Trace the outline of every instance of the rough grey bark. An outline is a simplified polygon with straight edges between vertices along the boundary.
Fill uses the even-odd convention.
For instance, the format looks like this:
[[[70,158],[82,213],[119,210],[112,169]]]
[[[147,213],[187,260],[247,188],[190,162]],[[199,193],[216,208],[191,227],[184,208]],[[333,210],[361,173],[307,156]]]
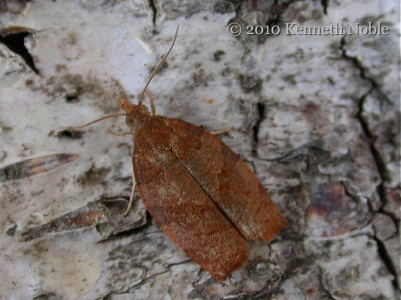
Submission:
[[[77,1],[7,1],[0,3],[0,233],[1,260],[0,275],[0,298],[9,299],[273,299],[398,299],[400,288],[400,223],[399,108],[399,10],[397,1],[126,1]],[[183,119],[211,130],[231,129],[220,138],[250,164],[290,223],[271,244],[251,243],[248,263],[223,283],[218,283],[181,253],[153,223],[138,198],[128,217],[122,217],[131,189],[131,141],[108,133],[127,131],[121,119],[105,121],[82,130],[61,127],[81,125],[102,116],[119,112],[116,97],[122,96],[136,99],[152,70],[169,47],[177,25],[181,27],[176,44],[165,66],[149,86],[159,115]],[[336,28],[349,29],[350,25],[372,31],[367,34],[342,33]],[[305,29],[314,27],[322,29],[326,25],[329,33],[307,34]],[[388,26],[388,34],[373,33],[381,27]]]

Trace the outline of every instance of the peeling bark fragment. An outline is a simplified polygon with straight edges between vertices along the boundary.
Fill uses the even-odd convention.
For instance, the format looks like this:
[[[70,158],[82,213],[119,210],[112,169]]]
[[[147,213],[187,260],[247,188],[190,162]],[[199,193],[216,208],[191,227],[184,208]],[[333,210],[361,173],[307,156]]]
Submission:
[[[2,182],[20,179],[32,176],[51,171],[66,164],[70,163],[76,160],[80,156],[75,154],[53,154],[30,159],[11,164],[7,166],[0,169],[0,182]]]
[[[341,183],[329,183],[320,185],[316,193],[312,194],[311,203],[306,210],[305,214],[307,225],[311,235],[317,237],[331,237],[344,234],[354,229],[361,227],[368,221],[369,217],[366,206],[364,207],[349,196]]]
[[[32,56],[29,52],[25,45],[25,38],[26,38],[36,31],[34,29],[16,26],[0,29],[0,42],[7,46],[10,50],[19,55],[25,62],[31,70],[38,74],[40,74],[36,67]]]
[[[139,227],[146,223],[146,218],[144,214],[137,214],[137,209],[133,209],[129,215],[125,218],[123,213],[127,205],[127,199],[117,199],[108,199],[91,202],[84,206],[74,211],[57,218],[46,224],[31,228],[21,233],[21,238],[26,241],[28,241],[42,237],[44,235],[51,233],[60,233],[73,230],[95,227],[99,233],[100,240],[106,239],[112,235]]]

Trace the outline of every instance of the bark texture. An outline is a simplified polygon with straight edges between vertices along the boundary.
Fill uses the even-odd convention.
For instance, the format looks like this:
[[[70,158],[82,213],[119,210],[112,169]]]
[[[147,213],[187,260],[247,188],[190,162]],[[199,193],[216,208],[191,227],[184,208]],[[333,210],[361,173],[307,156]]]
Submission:
[[[400,195],[399,8],[397,1],[173,1],[4,1],[0,3],[0,148],[0,299],[244,299],[400,299],[400,247],[399,228],[401,205]],[[157,114],[186,121],[211,130],[231,129],[220,138],[252,168],[288,221],[287,227],[269,244],[262,242],[249,243],[249,261],[222,284],[217,282],[173,245],[152,222],[139,199],[127,218],[122,215],[130,195],[132,142],[106,132],[123,133],[127,130],[120,117],[81,129],[70,128],[119,111],[117,96],[136,100],[150,74],[170,45],[178,24],[180,29],[176,44],[165,65],[150,85],[149,91],[155,100]]]

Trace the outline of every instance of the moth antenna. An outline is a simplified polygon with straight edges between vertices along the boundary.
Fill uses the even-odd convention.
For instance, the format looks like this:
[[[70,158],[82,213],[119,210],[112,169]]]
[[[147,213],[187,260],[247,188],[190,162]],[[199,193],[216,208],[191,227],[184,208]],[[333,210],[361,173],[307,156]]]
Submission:
[[[155,115],[156,111],[156,109],[153,98],[149,91],[150,90],[146,90],[146,94],[148,97],[150,102],[151,110],[152,115]]]
[[[114,114],[105,116],[101,118],[95,120],[83,125],[79,126],[70,127],[66,127],[66,129],[70,129],[74,130],[79,129],[92,125],[96,123],[110,118],[122,116],[126,116],[126,114],[122,113],[118,114]]]
[[[169,50],[168,51],[164,56],[161,61],[158,65],[154,70],[148,80],[143,90],[139,96],[138,99],[138,106],[141,106],[144,95],[151,81],[163,64],[172,50],[173,48],[178,34],[179,26],[177,26],[176,32],[172,43]]]

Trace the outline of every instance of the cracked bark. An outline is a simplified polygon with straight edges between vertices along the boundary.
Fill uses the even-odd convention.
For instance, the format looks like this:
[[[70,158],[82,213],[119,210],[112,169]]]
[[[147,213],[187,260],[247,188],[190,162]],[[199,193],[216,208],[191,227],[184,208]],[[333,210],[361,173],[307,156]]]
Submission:
[[[257,108],[258,118],[255,125],[253,127],[253,144],[252,151],[253,155],[257,157],[258,155],[257,150],[259,139],[259,135],[258,137],[259,132],[259,128],[262,121],[264,120],[265,116],[265,106],[264,104],[259,102],[258,104],[257,102]]]
[[[0,199],[4,207],[0,213],[2,261],[0,288],[16,298],[52,297],[82,299],[125,297],[140,299],[166,298],[183,299],[251,297],[255,299],[329,299],[362,297],[396,299],[399,295],[399,245],[397,225],[400,219],[399,179],[395,174],[399,114],[394,99],[399,93],[388,69],[399,65],[394,58],[399,53],[389,46],[388,37],[291,36],[285,34],[265,36],[242,35],[237,38],[228,36],[226,24],[235,21],[242,25],[277,25],[284,31],[286,23],[321,26],[333,23],[380,21],[389,25],[400,17],[389,9],[378,15],[377,7],[384,9],[380,1],[226,1],[151,1],[108,2],[96,7],[87,2],[77,1],[50,3],[31,2],[8,13],[0,6],[1,28],[29,23],[38,24],[38,31],[24,45],[41,76],[36,76],[22,59],[4,47],[0,47],[2,107],[0,114],[1,143],[0,156],[1,167],[50,153],[80,153],[80,162],[57,171],[9,183],[1,188]],[[166,65],[150,86],[159,114],[183,119],[212,130],[231,128],[230,132],[221,138],[251,165],[289,221],[289,226],[278,239],[269,244],[251,243],[249,263],[224,284],[218,284],[196,265],[187,259],[153,224],[138,200],[129,220],[117,213],[123,209],[130,192],[130,143],[107,135],[100,124],[84,133],[69,130],[57,131],[48,129],[66,125],[79,125],[105,114],[118,112],[113,99],[119,95],[138,94],[150,71],[168,47],[178,23],[181,27],[176,46]],[[27,243],[18,240],[26,224],[37,236]],[[12,271],[18,265],[33,266],[28,278],[26,270]],[[76,22],[76,16],[82,16],[82,23]],[[391,35],[398,35],[394,25]]]
[[[152,22],[154,26],[156,25],[157,17],[157,10],[156,6],[154,2],[154,0],[149,0],[149,7],[151,8],[153,16],[152,17]]]
[[[386,94],[381,91],[380,86],[375,79],[366,75],[365,68],[358,58],[348,55],[345,47],[347,44],[347,38],[345,35],[341,40],[341,44],[340,48],[344,58],[351,61],[355,67],[360,71],[360,75],[362,79],[368,81],[372,86],[368,92],[359,99],[358,111],[356,115],[357,118],[369,143],[370,150],[374,159],[378,171],[380,175],[381,182],[377,187],[377,192],[380,197],[380,201],[383,205],[387,201],[386,196],[385,185],[389,180],[389,173],[385,161],[376,147],[377,137],[371,132],[368,119],[367,121],[363,114],[366,98],[373,93],[377,93],[379,98],[388,103],[392,102],[387,98]],[[388,270],[392,273],[394,277],[393,284],[395,289],[400,289],[399,274],[397,274],[397,269],[390,257],[382,241],[378,237],[373,237],[377,244],[379,253]],[[388,215],[391,217],[396,225],[400,222],[394,216]],[[378,212],[386,214],[380,206]],[[374,213],[378,209],[373,209]]]
[[[341,44],[340,48],[342,52],[344,58],[351,61],[355,67],[360,71],[360,77],[364,80],[368,81],[372,86],[369,91],[360,98],[358,106],[358,111],[356,117],[360,124],[366,137],[369,142],[372,155],[373,156],[378,170],[381,177],[381,184],[377,187],[378,193],[383,201],[385,199],[384,192],[384,184],[388,177],[387,170],[383,161],[383,160],[375,147],[375,143],[373,134],[370,131],[367,120],[363,117],[362,113],[364,109],[364,104],[367,97],[369,95],[374,91],[379,91],[380,96],[385,99],[386,99],[385,95],[381,93],[375,80],[366,76],[365,71],[363,66],[359,60],[355,57],[348,56],[345,48],[346,42],[346,35],[341,40]],[[383,203],[385,202],[381,201]]]

